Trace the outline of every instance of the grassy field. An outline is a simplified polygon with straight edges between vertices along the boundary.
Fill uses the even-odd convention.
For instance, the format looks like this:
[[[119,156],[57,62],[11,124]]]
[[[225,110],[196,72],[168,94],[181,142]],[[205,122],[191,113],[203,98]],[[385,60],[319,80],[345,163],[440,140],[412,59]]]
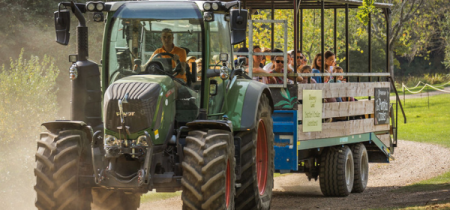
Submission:
[[[399,112],[399,139],[430,143],[439,144],[450,148],[450,131],[449,127],[450,123],[450,94],[444,94],[440,95],[429,97],[430,105],[428,109],[428,97],[412,99],[407,99],[404,107],[407,119],[407,124],[403,124],[403,116]]]
[[[399,139],[436,144],[450,148],[450,131],[449,127],[450,123],[450,94],[444,94],[430,97],[430,106],[428,109],[428,102],[426,97],[413,99],[407,99],[405,109],[407,120],[407,124],[400,123],[399,128]],[[437,177],[400,188],[394,191],[401,192],[420,192],[427,191],[446,190],[450,189],[450,171]],[[441,204],[425,206],[416,206],[405,208],[403,209],[450,209],[450,203],[445,204]],[[399,118],[399,123],[403,121],[401,115]]]

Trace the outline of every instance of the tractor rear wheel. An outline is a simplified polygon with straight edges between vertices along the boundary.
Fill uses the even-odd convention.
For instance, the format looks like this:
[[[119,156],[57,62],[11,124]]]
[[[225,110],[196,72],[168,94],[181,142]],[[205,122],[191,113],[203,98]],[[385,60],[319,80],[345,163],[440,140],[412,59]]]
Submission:
[[[140,204],[140,194],[127,194],[121,191],[104,189],[102,188],[93,188],[92,191],[93,202],[92,206],[92,210],[135,210],[139,208]]]
[[[182,195],[183,209],[201,210],[220,209],[234,209],[235,181],[235,175],[234,140],[231,132],[222,130],[213,129],[209,130],[198,130],[190,131],[186,139],[186,145],[183,150],[184,152],[184,159],[182,163],[183,175],[181,183],[183,190]]]
[[[352,149],[354,161],[354,183],[352,193],[362,193],[365,189],[367,185],[368,181],[369,171],[369,167],[368,154],[365,146],[361,143],[360,143],[353,146]]]
[[[341,197],[348,196],[352,190],[353,186],[354,178],[354,168],[352,150],[347,146],[342,147],[334,147],[328,148],[323,152],[321,157],[319,177],[321,192],[326,196],[337,196]]]
[[[38,145],[37,151],[35,156],[36,160],[36,166],[34,171],[36,178],[36,184],[34,188],[37,194],[35,205],[40,210],[83,210],[90,209],[91,198],[91,187],[82,185],[79,180],[80,172],[80,155],[82,151],[82,146],[83,142],[87,142],[87,137],[85,132],[78,130],[64,130],[60,131],[48,131],[40,134],[40,138],[37,143]]]
[[[256,117],[257,127],[249,132],[241,133],[237,135],[241,138],[241,179],[240,177],[241,187],[237,189],[235,201],[237,210],[248,209],[269,209],[271,202],[273,183],[274,165],[273,124],[271,107],[269,103],[269,98],[263,94],[260,99]]]

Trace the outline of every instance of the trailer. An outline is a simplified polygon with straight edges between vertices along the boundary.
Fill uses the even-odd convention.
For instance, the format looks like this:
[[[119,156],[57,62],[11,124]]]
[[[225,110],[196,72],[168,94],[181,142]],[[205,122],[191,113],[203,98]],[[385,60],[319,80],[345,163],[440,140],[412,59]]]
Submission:
[[[272,13],[272,20],[253,20],[250,16],[248,39],[249,53],[234,53],[249,56],[249,76],[278,76],[283,77],[283,84],[269,84],[274,101],[275,109],[273,116],[274,147],[275,151],[275,171],[281,173],[305,173],[309,180],[319,180],[322,193],[326,196],[347,196],[351,193],[362,193],[367,185],[369,173],[369,163],[388,163],[393,157],[394,150],[397,145],[398,121],[399,107],[403,115],[405,124],[406,118],[389,69],[389,51],[386,50],[386,72],[373,72],[372,55],[372,29],[368,26],[369,47],[369,55],[367,59],[367,69],[363,72],[350,70],[351,61],[349,46],[349,10],[363,5],[361,1],[345,0],[296,0],[292,1],[274,0],[261,1],[253,0],[242,0],[243,5],[252,13],[255,9],[270,9]],[[321,50],[323,58],[325,50],[324,37],[324,12],[328,9],[334,10],[334,54],[337,54],[336,26],[338,9],[345,11],[345,66],[344,73],[297,73],[288,75],[287,70],[282,73],[252,73],[253,65],[253,55],[273,55],[284,56],[284,69],[287,69],[287,20],[274,20],[274,9],[289,9],[294,11],[294,41],[294,49],[303,49],[303,11],[309,9],[320,10],[321,14]],[[272,32],[271,47],[274,48],[274,23],[284,24],[284,53],[253,53],[253,23],[263,23],[272,24]],[[286,81],[287,76],[320,76],[342,76],[347,79],[348,83],[326,83],[302,84],[298,83],[290,84]],[[387,21],[389,17],[391,4],[375,3],[375,11],[384,13]],[[342,102],[323,103],[325,98],[367,98],[361,100]],[[395,92],[395,101],[390,101],[390,92]],[[324,60],[322,58],[321,72],[324,72]],[[295,52],[294,66],[298,66]],[[385,35],[389,39],[389,29]],[[365,82],[361,82],[361,78],[367,78]],[[386,41],[387,50],[390,42]],[[369,26],[373,23],[369,19]]]

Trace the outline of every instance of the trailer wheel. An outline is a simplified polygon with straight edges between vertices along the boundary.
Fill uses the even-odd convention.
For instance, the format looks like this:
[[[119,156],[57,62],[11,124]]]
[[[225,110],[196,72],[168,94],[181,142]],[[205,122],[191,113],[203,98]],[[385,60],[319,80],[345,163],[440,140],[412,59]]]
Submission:
[[[207,210],[212,209],[234,209],[235,181],[235,174],[234,141],[231,131],[217,130],[198,130],[190,131],[186,139],[186,145],[183,150],[184,154],[184,159],[182,163],[183,175],[181,182],[183,190],[181,198],[183,202],[183,209],[190,209],[194,210],[201,209]]]
[[[92,206],[92,210],[135,210],[139,208],[140,202],[140,194],[130,193],[132,194],[127,194],[121,191],[104,189],[102,188],[93,188],[92,191],[93,202]]]
[[[352,193],[360,193],[364,191],[367,185],[368,181],[369,171],[369,167],[368,154],[364,144],[360,143],[358,144],[357,144],[352,147],[352,151],[354,156],[354,184],[353,188]]]
[[[78,130],[65,130],[61,131],[48,131],[40,134],[40,138],[37,142],[38,145],[36,155],[36,166],[34,172],[36,179],[36,184],[34,188],[37,194],[35,205],[40,210],[57,210],[61,209],[70,210],[81,210],[90,209],[91,198],[91,190],[90,186],[86,186],[79,182],[80,169],[80,155],[82,151],[82,146],[83,142],[87,142],[87,138],[85,132]]]
[[[319,176],[320,186],[322,193],[326,196],[339,196],[341,197],[348,196],[352,190],[354,181],[354,167],[352,151],[347,145],[343,147],[332,147],[325,150],[321,157],[320,170]]]
[[[272,113],[268,97],[263,94],[260,99],[256,118],[257,128],[249,132],[242,133],[238,134],[241,138],[241,179],[240,177],[241,187],[237,189],[235,201],[237,210],[246,209],[269,209],[271,202],[273,184],[274,164],[273,126]]]

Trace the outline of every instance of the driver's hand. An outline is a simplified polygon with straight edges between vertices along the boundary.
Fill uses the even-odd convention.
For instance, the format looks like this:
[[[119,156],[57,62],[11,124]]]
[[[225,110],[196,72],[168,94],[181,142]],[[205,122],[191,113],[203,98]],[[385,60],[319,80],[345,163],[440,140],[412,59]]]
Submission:
[[[175,54],[173,54],[173,57],[175,61],[179,60],[179,55]]]

